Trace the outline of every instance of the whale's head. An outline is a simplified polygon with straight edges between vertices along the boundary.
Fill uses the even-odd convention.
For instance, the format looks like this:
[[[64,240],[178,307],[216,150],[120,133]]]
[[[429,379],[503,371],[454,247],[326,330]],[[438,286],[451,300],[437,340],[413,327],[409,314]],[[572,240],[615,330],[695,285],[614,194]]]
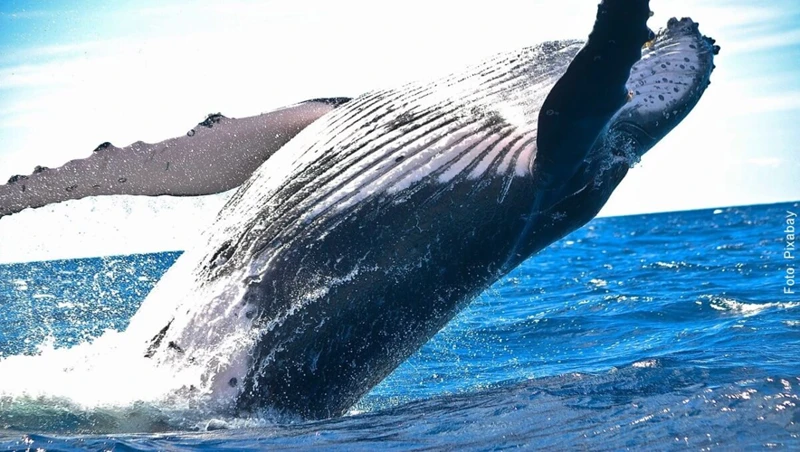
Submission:
[[[628,82],[629,100],[610,121],[607,143],[611,144],[612,153],[637,160],[681,122],[697,103],[710,83],[710,77],[714,67],[714,57],[720,51],[714,40],[701,34],[697,23],[688,18],[679,19],[671,18],[665,29],[660,30],[655,37],[644,46],[641,59],[632,68]]]

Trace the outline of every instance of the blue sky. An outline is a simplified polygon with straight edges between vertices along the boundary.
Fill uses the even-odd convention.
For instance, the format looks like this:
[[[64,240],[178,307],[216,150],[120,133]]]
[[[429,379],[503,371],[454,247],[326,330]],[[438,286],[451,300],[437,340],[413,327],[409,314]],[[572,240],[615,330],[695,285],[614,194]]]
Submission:
[[[248,116],[311,97],[356,95],[367,90],[438,75],[497,52],[556,38],[586,37],[593,21],[594,0],[495,0],[485,3],[442,2],[414,0],[392,4],[361,1],[237,2],[163,0],[111,2],[95,1],[5,1],[0,4],[0,178],[30,173],[35,165],[55,166],[86,155],[104,140],[122,146],[138,140],[157,141],[182,134],[209,113],[220,111],[229,116]],[[800,1],[737,1],[651,0],[651,28],[659,28],[672,16],[690,16],[701,23],[701,31],[717,39],[722,48],[709,91],[693,113],[631,172],[603,213],[619,214],[796,200],[800,198]]]

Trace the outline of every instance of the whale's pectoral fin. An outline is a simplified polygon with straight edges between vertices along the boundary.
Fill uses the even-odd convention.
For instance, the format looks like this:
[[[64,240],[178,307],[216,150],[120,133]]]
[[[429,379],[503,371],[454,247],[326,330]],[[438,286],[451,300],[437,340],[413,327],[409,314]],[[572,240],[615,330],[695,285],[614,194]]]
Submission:
[[[540,188],[544,190],[556,190],[575,173],[600,135],[605,131],[611,118],[627,102],[628,94],[626,85],[632,66],[640,59],[642,46],[654,36],[646,24],[650,15],[649,0],[603,0],[599,6],[595,24],[587,42],[549,93],[540,111],[538,120],[537,153],[534,169]]]
[[[227,118],[220,114],[212,114],[183,136],[152,144],[137,142],[123,148],[116,147],[107,142],[99,145],[89,157],[71,161],[60,167],[51,169],[38,166],[30,176],[13,176],[6,185],[0,185],[0,217],[18,212],[29,207],[35,208],[62,201],[100,195],[126,194],[133,195],[175,195],[179,196],[212,194],[235,188],[246,180],[265,160],[307,126],[326,113],[349,100],[345,98],[311,100],[257,116],[238,119]]]

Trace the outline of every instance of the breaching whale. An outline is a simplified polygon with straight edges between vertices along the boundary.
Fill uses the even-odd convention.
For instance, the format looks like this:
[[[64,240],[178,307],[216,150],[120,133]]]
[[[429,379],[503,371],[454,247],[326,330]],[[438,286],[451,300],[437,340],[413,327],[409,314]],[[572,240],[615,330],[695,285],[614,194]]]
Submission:
[[[690,113],[708,85],[718,47],[689,19],[672,19],[657,35],[648,29],[648,0],[603,0],[588,41],[556,41],[499,55],[462,72],[435,81],[368,93],[346,102],[313,102],[292,107],[304,112],[310,104],[325,110],[311,124],[299,123],[295,137],[271,148],[271,156],[237,189],[199,245],[187,251],[160,281],[132,319],[126,335],[141,344],[141,353],[158,365],[199,374],[198,383],[187,390],[199,392],[242,414],[268,408],[309,418],[339,416],[422,345],[477,295],[533,254],[592,219],[633,164]],[[243,137],[214,126],[201,130],[223,147]],[[204,137],[195,132],[175,145]]]

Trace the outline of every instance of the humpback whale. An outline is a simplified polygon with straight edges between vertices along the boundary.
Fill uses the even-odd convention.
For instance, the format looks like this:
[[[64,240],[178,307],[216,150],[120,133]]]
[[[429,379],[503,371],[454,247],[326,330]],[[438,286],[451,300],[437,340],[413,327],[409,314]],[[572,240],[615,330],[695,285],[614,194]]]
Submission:
[[[588,41],[555,41],[499,55],[460,72],[436,80],[366,93],[353,99],[316,100],[290,107],[284,116],[272,113],[273,126],[262,119],[233,120],[212,116],[209,124],[168,144],[139,145],[147,158],[206,139],[208,150],[240,152],[267,160],[233,170],[229,180],[243,182],[197,245],[185,252],[150,293],[125,332],[155,365],[198,375],[197,383],[185,390],[197,392],[239,414],[268,409],[312,419],[342,415],[362,396],[412,354],[475,297],[530,256],[594,218],[633,164],[687,116],[707,88],[718,48],[691,19],[673,19],[656,35],[646,25],[651,14],[648,0],[602,0]],[[225,188],[201,182],[178,195]],[[52,169],[9,184],[30,183]],[[264,129],[280,128],[280,141]],[[141,192],[164,192],[164,188],[145,187]],[[180,185],[185,174],[164,185]],[[99,167],[90,177],[105,177]]]

